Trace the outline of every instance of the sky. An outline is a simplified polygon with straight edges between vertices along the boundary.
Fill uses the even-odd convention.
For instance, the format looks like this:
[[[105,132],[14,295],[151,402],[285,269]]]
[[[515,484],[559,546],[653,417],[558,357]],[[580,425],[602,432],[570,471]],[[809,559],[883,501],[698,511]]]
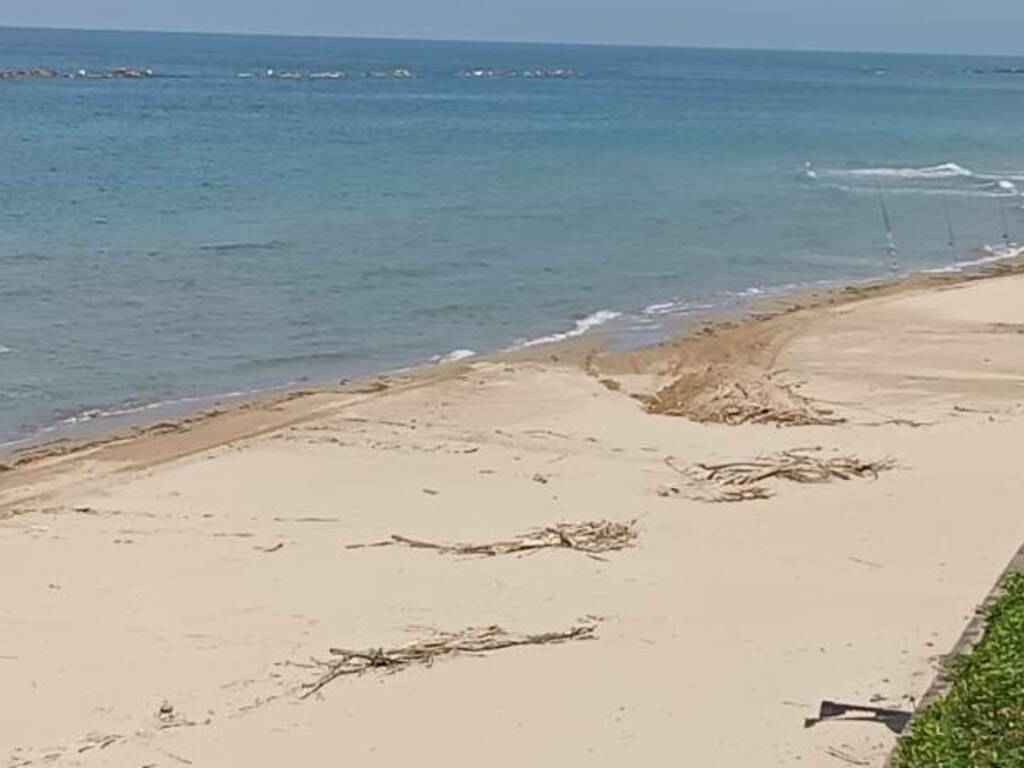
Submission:
[[[729,0],[392,0],[102,0],[48,0],[44,2],[0,0],[0,26],[25,26],[412,38],[708,46],[764,48],[1024,55],[1024,0]]]

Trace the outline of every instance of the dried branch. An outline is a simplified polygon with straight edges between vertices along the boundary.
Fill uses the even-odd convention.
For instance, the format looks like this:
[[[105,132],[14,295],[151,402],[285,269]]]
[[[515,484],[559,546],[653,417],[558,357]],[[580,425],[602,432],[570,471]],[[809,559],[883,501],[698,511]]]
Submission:
[[[418,540],[394,534],[390,539],[374,543],[348,545],[349,549],[402,545],[418,549],[430,549],[444,555],[491,556],[528,553],[543,549],[569,549],[593,556],[602,553],[620,550],[633,545],[637,537],[636,524],[635,520],[627,522],[591,521],[575,523],[562,523],[522,534],[511,540],[485,543],[442,544]]]
[[[774,494],[769,490],[762,486],[747,486],[749,487],[726,489],[704,500],[721,503],[732,503],[756,500],[765,500],[771,498]]]
[[[323,671],[318,679],[308,684],[301,698],[305,699],[315,694],[337,678],[348,675],[360,675],[372,669],[381,669],[394,673],[413,665],[432,665],[435,660],[442,657],[461,654],[481,654],[519,646],[559,644],[571,641],[595,638],[596,627],[592,624],[581,624],[566,631],[527,635],[509,633],[499,626],[473,627],[457,632],[435,632],[428,638],[390,649],[379,648],[356,651],[331,647],[330,654],[336,658],[316,663]]]
[[[865,460],[850,456],[824,458],[816,455],[813,449],[786,451],[753,461],[712,464],[699,463],[693,466],[699,480],[710,481],[727,486],[750,486],[774,478],[800,483],[820,483],[866,477],[877,478],[880,472],[889,470],[895,467],[893,459]]]
[[[698,463],[685,469],[680,468],[668,458],[664,460],[667,466],[699,485],[711,485],[715,489],[711,495],[698,497],[703,500],[717,502],[737,502],[771,498],[772,492],[762,484],[770,480],[782,480],[804,484],[812,484],[869,477],[877,478],[880,473],[895,468],[896,463],[893,459],[865,460],[852,456],[826,457],[819,455],[820,448],[785,451],[753,460],[729,462],[716,464]]]

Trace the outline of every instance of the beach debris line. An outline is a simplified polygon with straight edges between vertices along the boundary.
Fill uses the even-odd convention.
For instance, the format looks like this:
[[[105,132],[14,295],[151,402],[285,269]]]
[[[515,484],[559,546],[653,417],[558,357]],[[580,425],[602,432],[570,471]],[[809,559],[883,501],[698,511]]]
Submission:
[[[635,520],[620,522],[601,520],[558,524],[537,529],[521,534],[509,540],[483,543],[466,543],[446,544],[423,541],[393,534],[389,539],[375,543],[347,545],[348,549],[370,548],[392,546],[406,546],[417,549],[430,549],[444,555],[479,556],[491,557],[501,555],[532,553],[544,549],[568,549],[595,557],[601,554],[621,550],[633,545],[638,537]]]
[[[749,460],[718,463],[697,463],[682,469],[669,457],[664,460],[667,466],[699,486],[711,486],[715,489],[711,495],[698,497],[702,500],[718,502],[735,502],[770,498],[773,494],[763,483],[772,480],[782,480],[803,484],[817,484],[861,478],[877,478],[881,472],[892,470],[897,466],[892,458],[864,459],[854,456],[825,456],[820,447],[787,450]]]
[[[373,669],[394,673],[415,665],[431,666],[437,659],[448,656],[470,654],[480,655],[515,647],[560,644],[572,641],[588,640],[596,638],[596,625],[592,623],[576,625],[568,630],[535,634],[512,633],[499,626],[471,627],[455,632],[434,631],[426,638],[392,648],[372,648],[364,650],[330,649],[331,660],[315,661],[315,666],[321,668],[322,674],[314,681],[305,685],[301,698],[305,699],[317,693],[337,678],[349,675],[361,675]]]

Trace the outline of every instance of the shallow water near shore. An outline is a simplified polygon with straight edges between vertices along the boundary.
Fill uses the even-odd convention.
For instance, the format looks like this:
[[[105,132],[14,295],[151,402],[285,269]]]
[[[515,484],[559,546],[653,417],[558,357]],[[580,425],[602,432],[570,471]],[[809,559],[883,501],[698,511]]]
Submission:
[[[49,31],[0,29],[0,70],[48,65],[63,71],[152,68],[155,78],[0,81],[0,131],[7,149],[0,181],[0,443],[39,434],[39,429],[125,415],[164,402],[180,408],[215,397],[372,372],[606,329],[620,344],[653,341],[687,317],[773,289],[884,276],[890,269],[881,205],[891,218],[900,270],[947,269],[985,243],[998,246],[1023,234],[1024,155],[1017,131],[1024,115],[1022,60],[865,54],[826,54]],[[238,77],[271,69],[297,78]],[[571,75],[526,77],[522,73],[560,69]],[[496,76],[457,76],[477,67]]]

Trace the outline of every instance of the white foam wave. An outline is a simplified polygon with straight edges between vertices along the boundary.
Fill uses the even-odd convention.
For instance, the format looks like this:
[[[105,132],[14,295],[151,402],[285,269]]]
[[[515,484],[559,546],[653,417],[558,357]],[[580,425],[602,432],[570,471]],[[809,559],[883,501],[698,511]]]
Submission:
[[[1024,181],[1024,171],[1019,170],[1011,170],[989,171],[978,174],[981,178],[1010,180],[1008,181],[1019,182]]]
[[[921,270],[925,274],[935,274],[958,273],[977,267],[1017,258],[1024,256],[1024,246],[1012,244],[1008,246],[997,248],[987,245],[981,249],[984,255],[977,258],[959,261],[950,265]]]
[[[433,361],[441,363],[450,362],[454,362],[476,356],[477,354],[474,350],[464,349],[457,349],[443,355],[436,355],[430,359]]]
[[[888,192],[922,194],[944,194],[980,197],[1014,196],[1020,193],[1016,182],[1024,182],[1024,175],[1019,171],[995,172],[979,172],[953,162],[933,166],[915,167],[882,167],[815,170],[810,163],[805,163],[805,177],[811,180],[826,180],[831,186],[842,191],[851,192],[863,191],[867,188],[874,192],[876,186],[884,181]]]
[[[226,392],[205,396],[195,396],[141,403],[135,403],[109,409],[89,409],[60,420],[59,424],[72,426],[100,419],[106,419],[131,416],[156,410],[176,408],[204,403],[213,403],[218,400],[231,400],[260,394],[268,390],[258,389],[249,389]]]
[[[574,329],[563,332],[523,341],[516,346],[528,347],[560,341],[580,336],[593,329],[620,317],[622,313],[612,310],[602,309],[576,321]]]
[[[712,303],[697,303],[676,299],[671,301],[657,303],[649,305],[641,310],[641,315],[647,318],[659,317],[669,315],[682,315],[716,308],[717,305]]]
[[[2,344],[0,344],[0,355],[9,353],[13,350],[12,349]]]
[[[972,178],[976,176],[975,172],[958,164],[950,162],[933,166],[917,167],[883,167],[852,169],[825,169],[820,171],[820,175],[843,178],[870,178],[915,179],[930,180],[960,178]],[[812,169],[809,173],[815,173]]]
[[[642,314],[646,316],[658,316],[675,313],[682,310],[685,306],[685,302],[669,301],[671,302],[665,302],[652,304],[646,307],[642,310]]]
[[[1005,198],[1018,196],[1019,192],[1015,186],[1012,190],[1008,187],[984,185],[972,188],[956,187],[943,187],[931,189],[919,186],[889,186],[885,188],[885,195],[916,195],[982,198]],[[836,183],[823,183],[824,187],[837,190],[843,193],[877,195],[877,189],[873,186],[854,186]]]

